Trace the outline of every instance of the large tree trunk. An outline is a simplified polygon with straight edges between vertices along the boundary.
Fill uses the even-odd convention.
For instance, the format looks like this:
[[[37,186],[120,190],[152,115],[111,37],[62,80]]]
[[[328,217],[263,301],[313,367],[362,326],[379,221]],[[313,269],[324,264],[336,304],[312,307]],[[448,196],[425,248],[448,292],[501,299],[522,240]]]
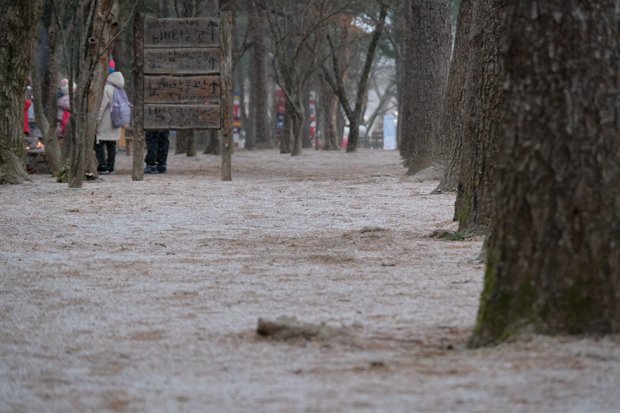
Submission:
[[[433,135],[436,129],[448,76],[450,49],[450,32],[449,11],[447,0],[408,0],[407,16],[408,26],[405,67],[407,71],[404,78],[402,97],[402,111],[398,119],[402,124],[400,150],[409,174],[413,174],[431,165],[433,152],[435,145]]]
[[[448,84],[442,108],[442,114],[437,136],[437,149],[434,156],[434,162],[443,167],[443,176],[438,187],[438,191],[456,191],[464,133],[463,129],[464,121],[464,115],[467,111],[469,102],[466,98],[465,90],[467,77],[471,74],[471,58],[472,49],[480,46],[471,43],[472,15],[474,4],[474,0],[462,0],[460,5],[455,40],[455,44],[451,62]]]
[[[29,179],[26,172],[24,162],[24,152],[25,142],[23,137],[25,88],[32,55],[32,45],[36,26],[42,11],[42,0],[33,0],[28,2],[18,1],[8,2],[0,14],[0,65],[0,184],[17,184]]]
[[[471,43],[469,50],[470,58],[468,73],[463,93],[465,97],[462,130],[462,146],[458,163],[459,173],[457,185],[457,198],[455,206],[455,218],[459,223],[459,232],[469,234],[484,232],[489,224],[493,200],[492,187],[495,174],[496,152],[496,142],[499,125],[501,85],[504,79],[498,39],[504,33],[504,12],[506,0],[480,0],[474,5],[472,19],[473,25],[469,34]]]
[[[620,71],[620,36],[616,1],[598,0],[577,3],[560,0],[510,2],[506,15],[506,34],[500,38],[506,70],[505,93],[502,101],[496,193],[484,286],[472,344],[495,343],[520,332],[586,334],[620,333],[620,243],[620,140],[617,135],[620,125],[618,75]]]

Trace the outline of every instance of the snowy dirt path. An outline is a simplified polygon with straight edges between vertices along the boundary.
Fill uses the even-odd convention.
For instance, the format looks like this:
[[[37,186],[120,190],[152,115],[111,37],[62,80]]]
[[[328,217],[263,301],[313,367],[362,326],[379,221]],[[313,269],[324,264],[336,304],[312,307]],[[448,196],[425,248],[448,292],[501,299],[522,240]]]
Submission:
[[[484,267],[477,259],[482,240],[446,241],[427,237],[435,229],[452,229],[454,194],[429,195],[437,183],[406,178],[397,153],[363,150],[357,155],[308,151],[296,158],[270,151],[236,153],[233,158],[233,182],[219,182],[219,157],[170,155],[169,174],[148,176],[141,182],[130,181],[130,157],[118,154],[116,173],[72,191],[41,174],[22,186],[0,186],[0,412],[577,412],[620,412],[620,338],[599,339],[534,337],[488,349],[469,350],[464,348],[476,314]],[[305,322],[347,328],[347,340],[278,340],[259,337],[255,331],[258,317],[273,318],[292,315]]]

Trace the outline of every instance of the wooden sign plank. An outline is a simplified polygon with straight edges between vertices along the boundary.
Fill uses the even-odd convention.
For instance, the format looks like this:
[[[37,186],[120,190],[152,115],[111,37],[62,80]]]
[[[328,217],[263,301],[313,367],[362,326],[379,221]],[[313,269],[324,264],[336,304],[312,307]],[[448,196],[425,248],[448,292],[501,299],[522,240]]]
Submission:
[[[221,52],[219,48],[190,48],[170,49],[148,48],[144,50],[144,72],[147,74],[216,74],[220,72],[220,66]]]
[[[162,105],[146,104],[144,111],[144,129],[168,130],[173,129],[177,130],[184,129],[219,129],[221,121],[220,117],[221,109],[219,105]]]
[[[176,104],[184,103],[195,104],[220,104],[221,84],[220,76],[200,75],[202,76],[158,76],[146,75],[144,83],[144,102],[148,104],[155,104],[159,103]]]
[[[192,47],[214,47],[219,46],[219,40],[220,24],[219,19],[210,18],[178,18],[170,19],[148,18],[144,19],[144,43],[145,47],[163,47],[167,48]]]

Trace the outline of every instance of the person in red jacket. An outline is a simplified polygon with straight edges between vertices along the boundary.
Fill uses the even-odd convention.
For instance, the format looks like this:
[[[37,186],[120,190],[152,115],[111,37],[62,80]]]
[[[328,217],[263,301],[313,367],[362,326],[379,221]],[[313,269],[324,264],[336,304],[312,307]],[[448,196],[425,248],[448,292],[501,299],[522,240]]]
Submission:
[[[24,135],[29,136],[30,136],[30,131],[29,120],[28,111],[32,104],[32,100],[31,99],[27,97],[24,102],[24,114],[23,129]]]

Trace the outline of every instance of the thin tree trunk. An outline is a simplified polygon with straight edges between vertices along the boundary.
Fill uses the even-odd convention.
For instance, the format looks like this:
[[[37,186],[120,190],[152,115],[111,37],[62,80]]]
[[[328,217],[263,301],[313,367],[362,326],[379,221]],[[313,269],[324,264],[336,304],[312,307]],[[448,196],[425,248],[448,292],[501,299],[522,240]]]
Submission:
[[[302,130],[305,117],[303,111],[297,108],[303,108],[303,104],[299,98],[295,105],[291,105],[290,113],[287,109],[287,125],[290,129],[289,128],[290,136],[290,140],[292,144],[291,151],[291,156],[297,156],[301,154],[302,150]]]
[[[57,55],[57,33],[54,13],[52,10],[51,22],[47,31],[48,43],[48,58],[47,62],[41,62],[32,65],[31,74],[34,86],[34,106],[39,109],[35,113],[36,122],[42,133],[45,150],[46,160],[51,173],[54,177],[59,175],[61,168],[61,149],[59,145],[57,134],[57,75],[59,67]],[[40,75],[41,72],[40,67],[42,63],[44,65],[48,74],[48,81],[44,82]],[[36,46],[33,50],[33,54],[36,55]],[[44,88],[45,83],[48,88]]]
[[[195,157],[197,153],[196,144],[196,132],[198,132],[193,130],[188,134],[186,142],[186,156],[191,157]]]
[[[376,50],[383,32],[385,21],[389,7],[387,3],[382,3],[379,18],[369,46],[367,51],[363,69],[357,87],[357,92],[353,110],[349,118],[350,126],[350,131],[347,152],[354,152],[357,148],[359,133],[359,126],[365,111],[365,103],[367,99],[369,77]]]
[[[144,178],[144,164],[145,142],[144,119],[144,21],[141,13],[135,13],[133,21],[133,31],[135,56],[134,59],[134,100],[135,104],[134,109],[134,128],[133,137],[131,142],[132,148],[132,181],[142,181]]]
[[[292,147],[291,143],[294,139],[294,133],[293,118],[295,109],[287,96],[286,103],[286,111],[284,128],[281,134],[280,141],[280,153],[283,154],[291,153]]]
[[[320,85],[319,106],[321,109],[320,117],[322,126],[321,131],[324,141],[323,149],[328,150],[339,150],[339,143],[337,130],[339,105],[338,100],[326,80],[321,75],[320,80]]]
[[[220,134],[218,130],[208,130],[208,134],[209,138],[206,146],[203,153],[206,154],[218,155],[221,153],[220,150],[221,145],[220,140]]]
[[[309,87],[305,92],[303,96],[303,109],[304,117],[303,122],[301,128],[301,140],[302,148],[311,148],[312,145],[310,141],[310,120],[308,115],[309,111],[310,89]]]
[[[175,151],[175,155],[184,154],[187,152],[187,139],[188,131],[186,130],[178,130],[176,134]]]
[[[345,82],[342,77],[343,67],[339,57],[342,53],[336,46],[331,35],[327,35],[327,40],[331,50],[332,70],[328,69],[326,65],[322,66],[324,77],[337,97],[341,105],[349,123],[349,133],[347,147],[347,152],[354,152],[357,148],[359,133],[359,128],[365,109],[368,90],[368,82],[376,50],[384,28],[385,21],[389,7],[387,3],[382,3],[378,21],[367,50],[363,67],[356,89],[355,101],[351,104],[348,99],[347,92],[345,88]],[[345,41],[348,33],[346,24],[343,29]]]
[[[234,148],[232,132],[233,132],[232,119],[233,104],[232,100],[233,78],[232,80],[233,64],[232,54],[233,42],[232,38],[233,13],[222,8],[221,17],[221,24],[220,47],[222,53],[222,57],[220,65],[221,69],[222,112],[221,121],[221,151],[222,155],[221,176],[221,181],[232,181],[232,155]]]

